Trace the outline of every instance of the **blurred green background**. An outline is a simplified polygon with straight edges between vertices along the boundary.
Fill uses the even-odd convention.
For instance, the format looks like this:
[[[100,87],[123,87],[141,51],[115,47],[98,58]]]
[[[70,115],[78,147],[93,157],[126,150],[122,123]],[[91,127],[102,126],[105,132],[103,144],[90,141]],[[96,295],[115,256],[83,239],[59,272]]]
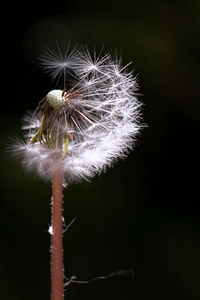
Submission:
[[[114,271],[132,268],[135,274],[134,278],[118,277],[85,285],[71,285],[66,292],[66,299],[83,299],[163,300],[172,299],[195,300],[200,299],[200,263],[199,174],[198,161],[199,157],[200,101],[199,73],[200,61],[199,57],[200,43],[200,2],[193,0],[188,1],[110,0],[98,2],[94,1],[69,0],[53,2],[38,1],[26,2],[6,2],[2,8],[1,29],[1,65],[2,74],[0,127],[1,131],[0,180],[0,300],[50,299],[50,289],[50,238],[48,232],[50,221],[51,184],[42,182],[36,176],[25,173],[19,162],[12,159],[6,149],[16,138],[21,136],[21,118],[27,110],[34,110],[39,102],[47,92],[55,87],[48,77],[44,75],[39,67],[38,58],[44,47],[63,40],[72,44],[87,44],[92,52],[95,46],[98,52],[104,46],[105,51],[116,48],[123,53],[124,64],[132,60],[141,88],[144,118],[148,126],[143,132],[135,149],[125,161],[119,163],[100,177],[94,178],[91,183],[86,183],[70,186],[64,193],[64,215],[67,223],[77,216],[76,221],[64,236],[65,270],[66,276],[76,275],[81,280],[108,274]]]

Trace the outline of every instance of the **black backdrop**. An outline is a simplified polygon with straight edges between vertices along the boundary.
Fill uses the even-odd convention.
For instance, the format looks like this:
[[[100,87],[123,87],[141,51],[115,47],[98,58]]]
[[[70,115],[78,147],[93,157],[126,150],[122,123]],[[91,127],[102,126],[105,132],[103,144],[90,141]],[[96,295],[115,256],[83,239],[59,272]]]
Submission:
[[[58,41],[71,41],[71,45],[80,44],[87,44],[92,51],[95,46],[98,52],[104,45],[105,51],[116,48],[123,53],[124,64],[131,61],[139,80],[144,106],[143,112],[148,128],[144,129],[137,146],[127,159],[88,183],[70,186],[64,193],[64,214],[66,222],[70,222],[77,215],[76,221],[64,236],[65,262],[65,276],[77,275],[78,279],[86,280],[93,277],[105,275],[121,269],[134,269],[134,277],[117,277],[102,281],[97,281],[87,285],[72,285],[67,288],[66,299],[133,299],[137,300],[158,299],[199,299],[200,253],[199,189],[198,144],[200,123],[199,118],[199,59],[200,5],[199,1],[152,1],[116,1],[108,0],[104,2],[72,0],[61,2],[28,2],[24,4],[8,2],[1,7],[1,108],[0,121],[1,125],[0,188],[0,298],[4,300],[29,299],[49,299],[50,291],[49,238],[51,184],[42,182],[34,175],[26,174],[19,163],[11,159],[6,149],[15,137],[21,135],[20,124],[21,117],[28,110],[34,110],[37,104],[54,85],[39,67],[38,56],[44,47]]]

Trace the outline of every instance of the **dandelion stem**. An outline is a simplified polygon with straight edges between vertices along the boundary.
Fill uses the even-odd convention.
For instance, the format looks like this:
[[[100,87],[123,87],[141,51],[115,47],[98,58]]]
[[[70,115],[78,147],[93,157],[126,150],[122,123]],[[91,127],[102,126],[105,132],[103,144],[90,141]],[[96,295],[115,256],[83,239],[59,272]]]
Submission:
[[[60,165],[59,167],[55,169],[53,173],[52,186],[52,224],[51,247],[51,300],[63,300],[64,298],[63,277],[64,279],[63,258],[63,225],[62,221],[63,203],[63,189],[62,185],[63,181],[62,174],[62,169]]]

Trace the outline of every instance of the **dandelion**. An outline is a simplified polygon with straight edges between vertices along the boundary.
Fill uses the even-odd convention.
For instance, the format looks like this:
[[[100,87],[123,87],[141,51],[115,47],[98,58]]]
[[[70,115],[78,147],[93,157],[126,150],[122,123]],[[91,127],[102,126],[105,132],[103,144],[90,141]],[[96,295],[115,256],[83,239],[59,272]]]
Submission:
[[[67,50],[62,57],[60,50],[58,54],[53,50],[48,50],[41,58],[42,67],[55,79],[65,72],[70,74],[72,79],[67,82],[64,78],[64,87],[62,90],[56,89],[51,91],[40,101],[36,110],[32,116],[28,115],[24,119],[24,124],[23,128],[26,132],[26,142],[15,146],[16,154],[22,154],[22,159],[23,163],[28,170],[37,172],[40,177],[46,180],[51,180],[54,167],[60,165],[63,170],[63,180],[69,183],[78,182],[84,179],[89,179],[105,170],[106,166],[111,166],[118,158],[122,158],[126,156],[135,144],[136,138],[142,126],[140,125],[141,115],[141,104],[137,99],[137,91],[138,87],[136,78],[126,68],[121,66],[119,58],[113,59],[111,55],[107,54],[100,58],[95,55],[93,60],[86,47],[79,50],[73,51],[73,55],[70,53],[67,57]]]
[[[63,89],[55,89],[49,92],[39,103],[33,115],[28,114],[24,119],[25,142],[20,142],[16,145],[14,150],[16,154],[21,156],[26,169],[35,172],[42,178],[53,182],[52,221],[49,231],[52,237],[51,257],[52,277],[52,300],[58,300],[63,299],[63,274],[62,247],[62,185],[89,179],[105,170],[120,158],[125,158],[134,145],[142,127],[141,122],[141,103],[137,98],[138,83],[133,73],[128,71],[128,66],[122,67],[121,58],[107,54],[98,57],[95,52],[91,55],[87,47],[81,47],[70,52],[68,46],[63,52],[58,45],[56,50],[47,48],[40,59],[42,67],[53,79],[59,81],[63,77]]]

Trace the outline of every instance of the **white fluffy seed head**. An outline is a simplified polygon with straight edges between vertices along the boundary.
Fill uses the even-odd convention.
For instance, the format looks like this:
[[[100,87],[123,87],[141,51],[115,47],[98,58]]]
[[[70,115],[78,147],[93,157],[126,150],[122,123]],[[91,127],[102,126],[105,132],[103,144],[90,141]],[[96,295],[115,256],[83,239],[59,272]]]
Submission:
[[[64,177],[67,183],[92,178],[95,174],[99,174],[120,158],[125,158],[134,145],[137,137],[143,126],[141,123],[141,108],[142,104],[138,101],[136,92],[138,88],[136,79],[126,68],[121,65],[121,59],[113,59],[111,55],[107,54],[101,57],[97,57],[95,52],[92,58],[87,48],[81,47],[79,50],[73,51],[69,55],[68,48],[62,56],[60,51],[49,50],[42,59],[43,68],[50,73],[53,78],[61,76],[61,73],[66,74],[63,90],[56,90],[50,91],[44,99],[39,102],[38,109],[32,117],[28,116],[24,128],[26,131],[27,142],[19,143],[15,148],[16,153],[22,155],[22,159],[24,164],[28,170],[36,171],[44,180],[51,179],[52,170],[58,165],[62,165]],[[71,69],[67,74],[66,65]],[[70,80],[67,79],[71,76]]]

